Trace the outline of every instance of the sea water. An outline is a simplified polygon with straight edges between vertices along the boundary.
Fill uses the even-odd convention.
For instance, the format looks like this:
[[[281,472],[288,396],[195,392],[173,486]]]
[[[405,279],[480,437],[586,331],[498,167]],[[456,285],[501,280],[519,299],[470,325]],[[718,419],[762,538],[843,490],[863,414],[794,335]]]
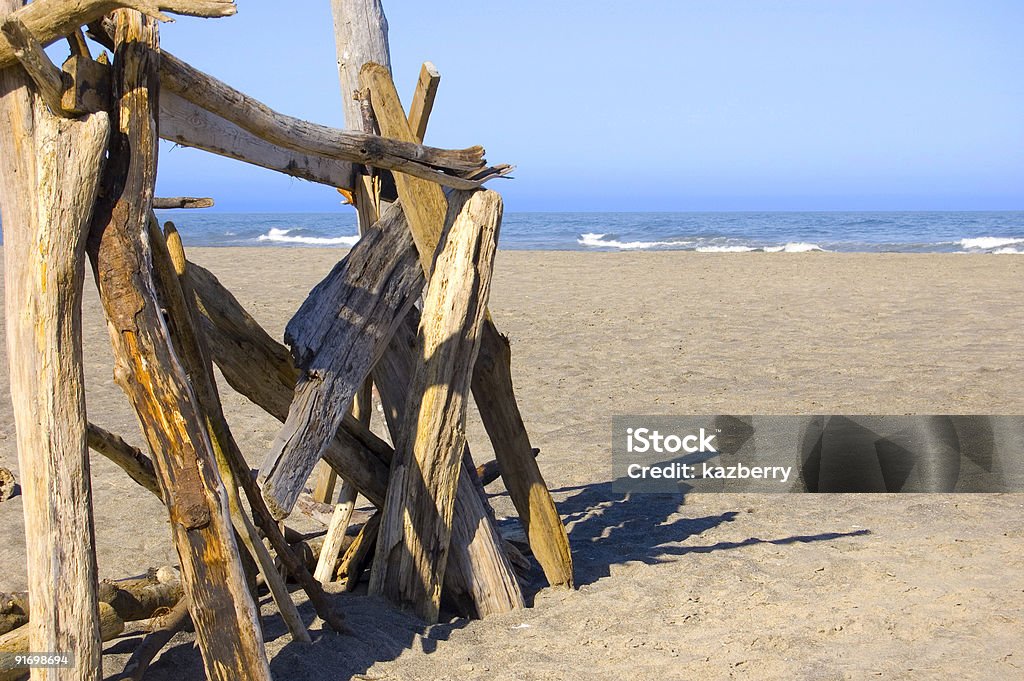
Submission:
[[[1001,212],[723,212],[547,213],[509,212],[504,215],[499,244],[503,249],[602,251],[679,250],[706,252],[926,252],[1024,254],[1024,211]],[[357,242],[355,211],[328,213],[227,213],[204,210],[157,211],[161,220],[173,219],[187,246],[293,246],[348,247]]]

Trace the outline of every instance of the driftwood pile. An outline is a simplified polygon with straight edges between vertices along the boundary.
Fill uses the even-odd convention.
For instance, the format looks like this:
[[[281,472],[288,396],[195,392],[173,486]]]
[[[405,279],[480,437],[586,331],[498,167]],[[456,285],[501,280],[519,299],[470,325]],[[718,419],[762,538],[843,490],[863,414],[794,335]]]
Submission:
[[[436,622],[441,604],[459,614],[480,617],[524,607],[516,570],[525,560],[498,532],[482,485],[501,475],[520,516],[530,548],[552,586],[573,586],[572,565],[566,534],[540,472],[513,393],[509,347],[486,308],[502,208],[501,197],[480,185],[509,171],[509,166],[486,167],[481,147],[449,151],[421,145],[440,77],[425,63],[410,107],[403,108],[390,74],[387,27],[379,0],[332,0],[347,131],[287,117],[159,49],[158,26],[165,12],[204,17],[229,16],[236,8],[227,0],[0,0],[0,139],[8,349],[27,537],[29,592],[2,598],[0,652],[69,652],[75,667],[35,671],[39,678],[99,679],[103,641],[121,632],[124,620],[160,617],[124,673],[136,679],[175,631],[192,623],[210,679],[269,679],[255,594],[267,587],[295,641],[309,641],[285,580],[297,582],[327,626],[344,633],[345,619],[322,587],[335,581],[352,590],[366,571],[371,591]],[[208,198],[154,198],[159,138],[338,188],[358,211],[361,239],[310,294],[287,326],[286,347],[270,337],[210,272],[188,261],[172,224],[159,228],[153,208],[210,206]],[[97,580],[88,448],[111,459],[167,506],[180,565],[120,585]],[[148,455],[87,420],[81,344],[81,302],[86,260],[92,265],[115,355],[115,377],[139,417]],[[214,377],[215,364],[232,387],[284,423],[255,477],[228,427]],[[476,468],[464,432],[466,401],[472,393],[497,459]],[[300,503],[319,503],[330,526],[317,544],[282,523]],[[371,388],[379,394],[393,447],[369,430]],[[72,54],[58,69],[42,46],[66,38]],[[352,528],[358,494],[378,509]],[[93,57],[86,36],[112,52]],[[0,678],[19,678],[23,670],[0,670]],[[316,502],[302,494],[311,479]]]

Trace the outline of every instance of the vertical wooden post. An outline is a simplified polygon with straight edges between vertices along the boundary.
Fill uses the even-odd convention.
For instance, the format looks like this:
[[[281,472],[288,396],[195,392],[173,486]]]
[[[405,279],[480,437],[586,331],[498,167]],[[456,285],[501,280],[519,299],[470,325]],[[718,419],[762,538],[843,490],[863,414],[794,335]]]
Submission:
[[[266,680],[271,677],[263,647],[255,605],[248,590],[230,520],[227,494],[219,477],[213,448],[206,430],[206,418],[186,374],[163,313],[159,287],[152,270],[151,242],[148,234],[156,167],[157,140],[156,119],[159,55],[156,22],[130,9],[116,12],[115,106],[118,122],[105,176],[105,197],[97,205],[89,247],[115,355],[115,378],[131,400],[153,455],[182,569],[182,578],[209,680]]]
[[[485,313],[501,210],[500,196],[489,191],[454,195],[448,218],[451,227],[436,258],[434,272],[425,295],[417,345],[418,358],[407,403],[405,425],[395,451],[369,589],[399,604],[409,605],[430,624],[437,621],[443,579],[447,565],[456,492],[466,442],[464,426],[470,379],[479,346],[478,329]]]
[[[16,426],[25,519],[29,590],[33,614],[28,626],[28,650],[63,652],[74,658],[74,668],[35,670],[36,679],[100,679],[101,655],[90,475],[87,448],[81,341],[81,299],[84,274],[84,245],[109,132],[109,119],[104,112],[79,120],[57,119],[35,95],[19,65],[0,70],[0,203],[4,228],[5,300],[10,386]],[[0,15],[21,7],[21,1],[1,0]]]

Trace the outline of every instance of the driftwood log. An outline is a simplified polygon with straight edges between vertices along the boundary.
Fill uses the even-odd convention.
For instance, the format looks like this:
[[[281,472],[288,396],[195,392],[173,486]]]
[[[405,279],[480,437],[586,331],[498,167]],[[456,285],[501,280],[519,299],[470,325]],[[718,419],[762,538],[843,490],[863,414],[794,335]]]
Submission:
[[[29,591],[38,615],[23,634],[31,651],[75,651],[78,666],[73,670],[41,670],[38,678],[95,679],[100,675],[100,632],[97,613],[96,569],[88,457],[86,446],[80,309],[84,272],[84,244],[109,130],[107,114],[98,114],[79,121],[58,118],[47,110],[20,68],[0,70],[0,173],[5,262],[7,345],[11,394],[14,408],[25,519]],[[0,14],[20,8],[20,1],[2,0]],[[23,23],[32,20],[20,10]]]
[[[14,12],[18,19],[41,44],[46,45],[74,33],[82,26],[99,19],[119,8],[132,8],[165,21],[171,20],[161,10],[178,14],[205,17],[223,17],[235,14],[237,8],[232,0],[34,0]],[[0,36],[0,69],[16,62],[15,49],[4,36]]]
[[[466,398],[479,344],[478,330],[486,308],[501,211],[500,197],[492,192],[454,195],[449,211],[447,236],[435,259],[433,273],[424,300],[419,331],[417,362],[405,409],[406,427],[395,451],[370,583],[371,592],[379,593],[401,605],[407,605],[430,624],[437,621],[450,544],[454,503],[466,440],[465,433]]]
[[[398,322],[408,312],[422,288],[422,274],[411,266],[410,237],[401,208],[393,205],[322,282],[315,287],[286,328],[286,340],[301,371],[287,418],[260,469],[260,480],[268,507],[279,520],[289,514],[313,468],[338,431],[355,395],[382,354]]]
[[[100,602],[97,609],[98,614],[92,621],[97,630],[97,637],[103,641],[110,641],[124,631],[124,622],[110,605]],[[29,631],[35,627],[26,626],[12,631],[0,637],[0,654],[4,657],[38,651],[31,639]],[[70,668],[35,668],[33,676],[37,678],[46,677],[65,679],[83,675],[88,675],[100,679],[99,670],[81,670],[82,661],[79,657],[79,651],[75,650],[68,654],[74,656],[75,666]],[[29,678],[28,670],[21,668],[7,667],[0,665],[0,681],[18,681]]]
[[[481,418],[489,435],[508,490],[530,539],[532,550],[540,563],[550,584],[573,586],[572,560],[566,531],[532,453],[532,447],[518,408],[512,383],[510,350],[507,338],[500,334],[488,314],[482,326],[480,352],[473,376],[473,392]],[[438,243],[445,206],[444,197],[439,187],[398,174],[395,181],[403,205],[416,205],[407,215],[424,270],[429,273],[432,259]],[[389,74],[384,67],[373,63],[364,65],[360,75],[362,84],[370,90],[370,97],[382,134],[399,139],[414,140],[412,129],[404,115],[399,97]]]
[[[214,199],[207,197],[159,197],[153,199],[153,209],[194,209],[214,207]]]
[[[202,414],[162,315],[163,304],[150,265],[152,255],[147,234],[155,176],[156,146],[155,100],[158,87],[158,41],[155,23],[133,11],[118,11],[114,77],[118,125],[105,176],[105,196],[96,209],[89,250],[107,319],[115,357],[115,377],[133,404],[153,454],[182,567],[182,577],[209,679],[268,679],[270,675],[260,635],[256,609],[247,587],[230,521],[227,495],[218,475],[216,460]]]

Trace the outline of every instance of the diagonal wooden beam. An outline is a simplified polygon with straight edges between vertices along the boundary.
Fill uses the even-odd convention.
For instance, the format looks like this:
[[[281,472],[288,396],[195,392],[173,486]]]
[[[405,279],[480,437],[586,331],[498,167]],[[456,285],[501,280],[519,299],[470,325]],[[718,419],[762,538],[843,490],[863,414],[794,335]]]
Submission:
[[[572,559],[566,531],[532,452],[532,447],[515,398],[510,369],[511,356],[507,338],[501,335],[488,314],[481,328],[481,347],[473,377],[473,391],[481,418],[490,437],[507,488],[523,523],[533,551],[551,585],[573,586]],[[407,218],[425,272],[430,272],[433,256],[440,239],[447,203],[440,187],[398,173],[396,179],[399,197],[407,208]],[[413,140],[413,132],[405,115],[396,88],[386,68],[376,64],[366,64],[361,71],[361,83],[370,90],[372,103],[382,134],[399,139]]]

